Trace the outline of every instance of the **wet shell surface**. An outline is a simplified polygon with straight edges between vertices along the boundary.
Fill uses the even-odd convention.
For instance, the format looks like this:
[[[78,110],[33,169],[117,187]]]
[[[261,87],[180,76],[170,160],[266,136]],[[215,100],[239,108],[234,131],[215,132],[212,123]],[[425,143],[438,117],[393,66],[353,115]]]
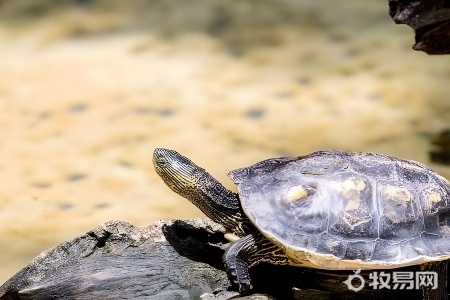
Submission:
[[[372,153],[348,152],[330,150],[317,152],[302,157],[269,159],[248,167],[228,172],[228,174],[237,185],[243,209],[255,226],[269,239],[284,249],[294,265],[325,269],[371,269],[394,268],[450,258],[450,185],[447,180],[420,163]]]

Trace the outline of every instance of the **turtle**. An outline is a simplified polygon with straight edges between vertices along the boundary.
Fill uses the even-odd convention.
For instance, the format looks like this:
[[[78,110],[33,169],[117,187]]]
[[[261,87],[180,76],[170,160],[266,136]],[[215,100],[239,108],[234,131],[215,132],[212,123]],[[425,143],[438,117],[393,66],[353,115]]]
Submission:
[[[223,255],[223,263],[232,287],[244,295],[250,293],[252,286],[248,269],[261,262],[327,270],[356,270],[390,269],[450,259],[450,184],[446,179],[419,162],[371,152],[353,152],[338,150],[321,150],[303,156],[270,158],[249,166],[226,172],[237,187],[237,193],[230,191],[203,169],[184,156],[173,150],[158,148],[154,150],[153,161],[155,170],[168,187],[197,206],[206,216],[223,226],[231,242]]]

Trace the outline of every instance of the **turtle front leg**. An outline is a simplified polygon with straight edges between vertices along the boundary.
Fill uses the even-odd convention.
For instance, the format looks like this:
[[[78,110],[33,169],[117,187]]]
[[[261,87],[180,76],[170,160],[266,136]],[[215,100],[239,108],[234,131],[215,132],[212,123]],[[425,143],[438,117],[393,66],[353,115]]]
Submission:
[[[228,277],[232,285],[237,285],[239,289],[239,293],[243,295],[248,294],[252,287],[248,269],[253,266],[261,262],[266,262],[283,265],[289,263],[289,259],[285,254],[283,250],[271,242],[259,232],[256,232],[243,237],[232,243],[223,255],[223,259]]]

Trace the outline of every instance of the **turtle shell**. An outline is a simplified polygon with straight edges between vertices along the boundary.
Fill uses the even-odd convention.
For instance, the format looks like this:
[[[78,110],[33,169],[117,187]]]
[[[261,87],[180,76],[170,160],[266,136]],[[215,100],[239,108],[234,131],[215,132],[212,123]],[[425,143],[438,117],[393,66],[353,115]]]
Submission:
[[[367,269],[394,268],[450,258],[450,184],[446,179],[430,170],[426,166],[416,162],[373,153],[349,152],[331,150],[316,152],[303,157],[269,159],[248,167],[231,171],[227,173],[237,185],[241,203],[244,211],[255,226],[270,240],[284,249],[294,265],[325,269]]]

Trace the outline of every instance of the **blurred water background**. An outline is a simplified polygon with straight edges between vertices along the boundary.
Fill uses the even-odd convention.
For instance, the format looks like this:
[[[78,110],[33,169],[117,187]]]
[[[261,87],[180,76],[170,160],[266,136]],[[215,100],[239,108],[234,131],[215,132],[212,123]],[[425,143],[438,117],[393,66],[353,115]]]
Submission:
[[[1,0],[0,8],[0,283],[5,281],[41,252],[86,232],[109,220],[126,220],[136,225],[147,225],[161,219],[202,217],[201,212],[188,202],[171,192],[155,174],[151,160],[153,149],[159,147],[175,148],[206,169],[230,189],[234,189],[224,170],[246,166],[268,157],[306,154],[313,151],[332,148],[345,150],[377,152],[422,161],[449,179],[450,167],[429,162],[430,136],[450,126],[450,65],[446,56],[430,56],[412,50],[413,33],[410,27],[395,25],[389,16],[387,1],[279,0],[194,0],[184,1],[162,0],[84,0],[72,1],[50,0]]]

